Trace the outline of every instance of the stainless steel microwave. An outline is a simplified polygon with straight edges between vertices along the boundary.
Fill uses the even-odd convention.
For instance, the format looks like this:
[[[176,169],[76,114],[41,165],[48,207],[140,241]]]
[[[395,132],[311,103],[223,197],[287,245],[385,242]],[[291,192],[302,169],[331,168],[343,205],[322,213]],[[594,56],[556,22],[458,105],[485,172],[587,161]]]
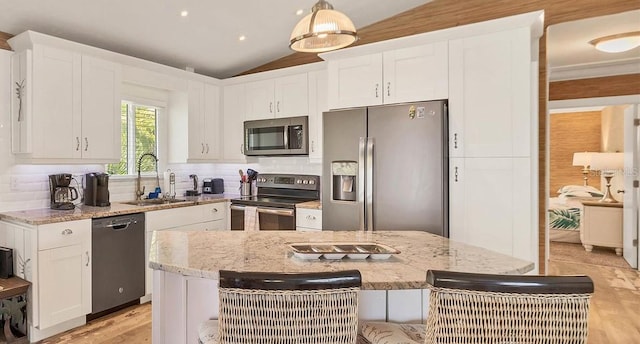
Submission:
[[[247,121],[244,122],[244,154],[250,156],[271,156],[294,155],[308,155],[308,116],[302,116],[298,117],[281,118]]]

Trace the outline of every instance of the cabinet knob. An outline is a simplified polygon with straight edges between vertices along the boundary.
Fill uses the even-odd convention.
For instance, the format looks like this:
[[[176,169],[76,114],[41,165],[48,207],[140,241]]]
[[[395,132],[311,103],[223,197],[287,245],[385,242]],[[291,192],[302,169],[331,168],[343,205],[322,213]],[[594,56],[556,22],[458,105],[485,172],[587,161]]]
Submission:
[[[387,85],[387,96],[390,96],[390,82],[388,82]]]
[[[79,151],[80,149],[80,142],[79,137],[76,137],[76,151]]]
[[[241,144],[240,148],[241,154],[244,154],[244,144]]]
[[[314,152],[315,152],[314,147],[314,142],[312,139],[311,146],[311,151]]]
[[[88,149],[89,144],[88,143],[88,139],[89,138],[85,137],[85,147],[84,151],[86,152]]]
[[[269,108],[269,112],[272,113],[273,113],[273,102],[270,102]]]
[[[217,208],[213,208],[212,211],[213,213],[217,213],[218,211],[218,209]]]
[[[61,233],[63,235],[68,235],[73,234],[73,231],[72,230],[67,228],[68,229],[64,229]]]
[[[454,133],[454,149],[457,149],[458,148],[458,144],[457,133]]]
[[[87,267],[89,266],[90,260],[89,252],[87,251],[85,252],[87,260],[87,261],[85,265]]]
[[[316,220],[316,217],[312,215],[307,215],[307,220]]]
[[[624,194],[625,192],[625,190],[617,190],[617,193],[621,193]]]
[[[204,143],[201,143],[201,154],[204,154],[205,150],[205,148]]]
[[[375,97],[378,98],[379,96],[379,85],[380,84],[376,83],[375,92]]]
[[[277,108],[277,112],[280,112],[280,101],[279,101],[276,103],[277,107],[276,105]]]
[[[454,169],[454,181],[457,182],[458,182],[458,169],[457,165]]]
[[[209,152],[209,147],[208,143],[204,144],[206,145],[206,154],[210,153]]]

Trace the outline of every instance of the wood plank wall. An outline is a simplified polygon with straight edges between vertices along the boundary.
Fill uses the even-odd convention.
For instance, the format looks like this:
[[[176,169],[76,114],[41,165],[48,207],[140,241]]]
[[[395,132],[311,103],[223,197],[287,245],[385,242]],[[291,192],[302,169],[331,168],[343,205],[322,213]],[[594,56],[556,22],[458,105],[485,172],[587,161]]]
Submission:
[[[434,0],[423,5],[366,27],[359,30],[360,39],[355,45],[359,45],[468,24],[539,10],[545,10],[545,33],[548,26],[564,22],[640,9],[640,0],[537,0],[522,1],[510,0]],[[546,178],[545,170],[546,132],[547,97],[546,52],[546,32],[540,40],[539,59],[539,138],[539,181],[539,209],[539,265],[541,273],[545,271],[545,205],[546,195],[544,182]],[[314,54],[295,53],[242,73],[248,74],[298,65],[315,62],[321,60]],[[6,42],[7,34],[0,34],[0,48],[8,49]]]
[[[631,95],[640,94],[640,74],[628,74],[626,75],[611,76],[585,79],[559,81],[551,82],[549,86],[549,101],[560,100],[616,96]]]
[[[14,36],[13,35],[3,32],[0,31],[0,49],[8,50],[12,50],[7,42],[7,40]]]
[[[572,166],[574,153],[587,151],[592,152],[601,152],[602,131],[601,130],[602,116],[600,111],[591,111],[589,112],[582,112],[562,113],[550,115],[550,145],[549,143],[550,154],[549,169],[550,173],[549,180],[549,197],[557,197],[557,190],[566,185],[583,185],[582,167]],[[588,181],[589,185],[594,187],[600,189],[600,178],[591,176]]]

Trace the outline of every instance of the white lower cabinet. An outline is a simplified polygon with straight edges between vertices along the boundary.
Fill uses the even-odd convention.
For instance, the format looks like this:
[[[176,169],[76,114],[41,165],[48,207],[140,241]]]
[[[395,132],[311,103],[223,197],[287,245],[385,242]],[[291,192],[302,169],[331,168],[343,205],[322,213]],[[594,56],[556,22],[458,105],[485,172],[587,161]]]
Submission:
[[[317,209],[296,208],[296,231],[322,231],[322,210]]]
[[[450,158],[450,180],[449,184],[450,194],[450,239],[459,242],[480,247],[533,262],[537,261],[536,249],[537,243],[534,222],[532,198],[533,187],[538,184],[532,181],[530,158]]]
[[[81,220],[34,226],[7,222],[2,222],[0,228],[1,245],[14,248],[14,270],[16,275],[32,283],[29,299],[29,326],[30,340],[34,342],[85,323],[85,315],[91,313],[91,219]]]
[[[151,211],[145,213],[145,265],[146,269],[145,288],[145,296],[142,300],[148,300],[151,294],[153,286],[153,277],[152,270],[149,266],[149,251],[151,246],[152,232],[158,230],[204,231],[223,230],[229,230],[227,222],[229,208],[226,201],[207,204],[182,207],[170,209]]]

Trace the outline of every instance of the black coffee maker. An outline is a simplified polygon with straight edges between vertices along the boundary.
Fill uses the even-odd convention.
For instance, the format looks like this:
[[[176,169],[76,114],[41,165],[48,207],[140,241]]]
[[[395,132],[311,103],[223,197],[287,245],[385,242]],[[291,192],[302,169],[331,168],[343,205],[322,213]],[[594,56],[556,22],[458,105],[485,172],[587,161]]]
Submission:
[[[50,208],[58,210],[69,210],[75,208],[73,201],[77,199],[78,197],[77,189],[69,186],[72,179],[72,174],[54,174],[49,176],[50,196]]]
[[[84,204],[88,206],[94,206],[103,207],[110,206],[108,185],[109,175],[105,173],[99,173],[87,173],[84,180],[85,184],[84,193]]]

